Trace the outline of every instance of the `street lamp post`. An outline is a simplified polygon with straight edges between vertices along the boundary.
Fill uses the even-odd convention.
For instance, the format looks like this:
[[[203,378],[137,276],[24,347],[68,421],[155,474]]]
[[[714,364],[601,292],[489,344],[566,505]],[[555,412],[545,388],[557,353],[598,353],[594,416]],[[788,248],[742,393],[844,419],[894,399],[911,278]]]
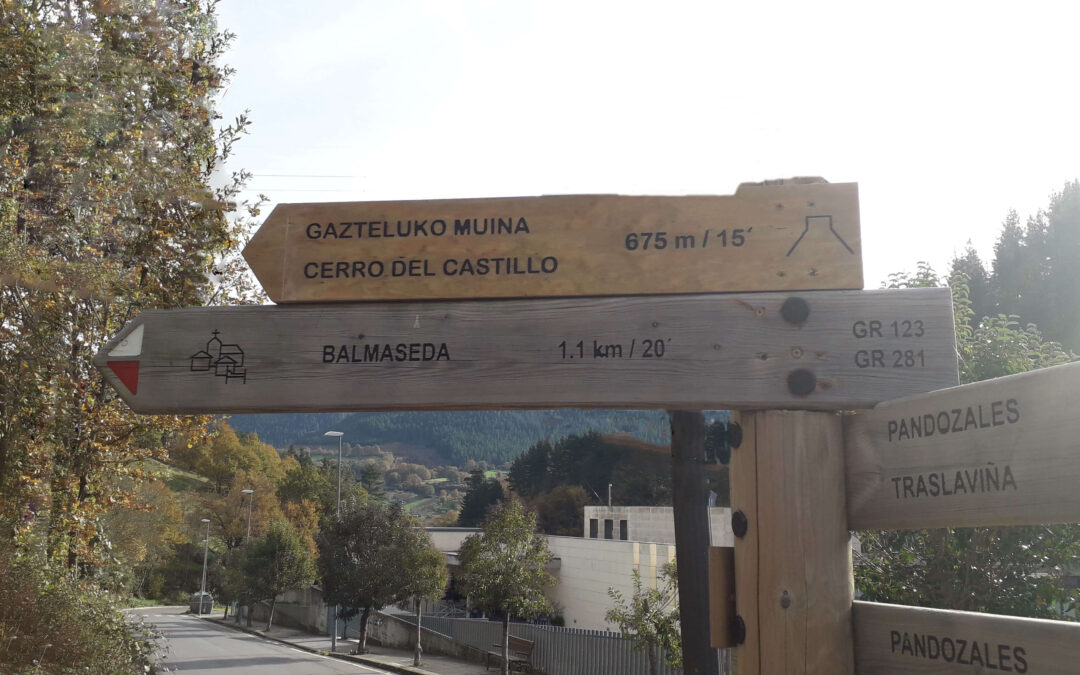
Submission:
[[[246,535],[244,540],[245,546],[249,543],[250,538],[252,513],[253,497],[254,489],[245,489],[240,492],[249,496],[249,504]],[[238,601],[237,605],[236,618],[236,623],[239,623],[241,610],[240,606]]]
[[[247,544],[250,538],[253,497],[254,489],[245,489],[240,492],[249,495],[249,504],[247,524],[247,531],[245,539],[245,544]]]
[[[341,463],[342,459],[341,455],[342,451],[342,442],[343,432],[335,431],[326,431],[323,436],[338,438],[339,444],[338,451],[337,468],[338,472],[337,479],[337,506],[336,513],[340,518],[341,506]]]
[[[206,524],[206,533],[204,543],[204,559],[203,563],[201,587],[200,591],[198,607],[198,615],[204,614],[203,607],[206,591],[207,565],[208,555],[209,529],[210,519],[204,518],[200,521]]]
[[[342,442],[343,432],[337,431],[326,431],[323,436],[330,437],[337,437],[339,444],[338,450],[337,471],[337,488],[336,515],[340,520],[341,510],[341,464]],[[335,604],[331,634],[332,641],[331,650],[333,654],[336,650],[339,606]]]

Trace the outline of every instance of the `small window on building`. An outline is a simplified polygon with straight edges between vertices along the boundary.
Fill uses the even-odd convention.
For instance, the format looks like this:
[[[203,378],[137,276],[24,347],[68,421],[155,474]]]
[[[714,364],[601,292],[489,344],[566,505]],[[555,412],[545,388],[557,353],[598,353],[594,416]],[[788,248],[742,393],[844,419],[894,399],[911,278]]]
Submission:
[[[620,540],[628,540],[628,520],[620,520]]]
[[[589,538],[598,538],[598,519],[592,518],[589,522]]]
[[[604,524],[604,539],[613,539],[613,529],[614,521],[611,519],[605,519]]]

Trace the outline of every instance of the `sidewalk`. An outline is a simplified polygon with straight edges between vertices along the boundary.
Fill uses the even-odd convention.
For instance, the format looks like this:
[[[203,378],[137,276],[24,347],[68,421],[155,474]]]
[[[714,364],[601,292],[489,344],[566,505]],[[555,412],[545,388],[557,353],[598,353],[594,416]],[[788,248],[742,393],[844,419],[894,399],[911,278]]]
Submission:
[[[350,654],[356,647],[356,640],[337,640],[336,657],[395,672],[419,675],[479,675],[486,672],[482,665],[446,656],[424,654],[421,668],[412,667],[413,653],[409,651],[385,648],[373,644],[369,637],[368,653],[360,656]],[[203,614],[201,618],[232,628],[282,642],[307,651],[330,654],[331,646],[331,636],[308,633],[297,629],[274,625],[268,633],[258,629],[260,622],[254,622],[252,628],[248,628],[241,622],[240,626],[231,620],[225,621],[218,617]]]

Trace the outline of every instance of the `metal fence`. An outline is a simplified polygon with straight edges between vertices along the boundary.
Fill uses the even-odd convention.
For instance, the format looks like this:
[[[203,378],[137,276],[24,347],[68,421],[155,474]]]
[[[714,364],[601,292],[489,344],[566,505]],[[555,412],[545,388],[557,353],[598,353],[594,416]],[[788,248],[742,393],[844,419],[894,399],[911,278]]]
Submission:
[[[531,665],[549,675],[650,675],[646,653],[634,649],[630,640],[616,633],[601,631],[520,623],[510,623],[510,634],[536,643],[531,658]],[[495,650],[497,644],[501,644],[502,622],[479,619],[468,619],[424,616],[421,621],[423,627],[448,636],[456,641],[487,651]],[[661,675],[675,675],[680,672],[665,664],[663,650],[659,648],[654,651]],[[719,650],[720,675],[731,675],[730,654],[728,650]],[[402,619],[415,623],[415,619],[407,615],[397,615]]]

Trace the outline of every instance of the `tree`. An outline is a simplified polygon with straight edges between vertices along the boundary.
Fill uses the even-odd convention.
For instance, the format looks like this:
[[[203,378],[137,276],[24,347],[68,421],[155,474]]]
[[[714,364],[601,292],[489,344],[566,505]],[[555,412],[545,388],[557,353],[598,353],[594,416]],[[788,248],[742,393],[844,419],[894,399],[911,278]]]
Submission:
[[[1048,254],[1046,288],[1049,303],[1053,310],[1039,325],[1045,330],[1047,335],[1071,350],[1080,351],[1080,304],[1077,300],[1077,291],[1080,287],[1080,180],[1075,180],[1066,184],[1061,191],[1053,195],[1047,214],[1048,227],[1046,236]]]
[[[437,599],[444,594],[449,578],[443,554],[435,548],[428,535],[423,529],[413,526],[402,536],[403,549],[400,553],[401,569],[406,578],[400,590],[402,595],[413,597],[415,602],[416,624],[416,637],[414,649],[414,667],[420,667],[422,651],[421,642],[421,620],[422,602],[424,598]]]
[[[234,621],[240,622],[240,607],[248,608],[247,617],[248,625],[251,626],[251,614],[250,609],[256,599],[252,596],[253,586],[249,581],[245,571],[246,565],[247,547],[241,547],[227,550],[212,571],[213,586],[216,590],[217,597],[225,606],[225,614],[224,618],[228,619],[229,605],[233,602],[237,602],[238,610],[234,615]]]
[[[1048,208],[1029,217],[1022,227],[1016,211],[1009,211],[995,247],[989,286],[993,310],[984,312],[980,306],[978,287],[979,278],[966,268],[971,284],[971,296],[976,322],[985,316],[1002,315],[1013,317],[1022,325],[1035,324],[1050,338],[1061,343],[1068,350],[1080,350],[1080,303],[1076,303],[1076,289],[1080,287],[1080,181],[1074,180],[1065,184],[1061,190],[1052,194]]]
[[[104,531],[112,544],[115,562],[130,579],[127,590],[141,597],[153,597],[161,592],[151,588],[151,580],[160,570],[173,551],[173,546],[185,540],[182,531],[183,513],[176,496],[167,486],[158,481],[148,481],[135,488],[135,503],[118,505],[107,512],[103,520]]]
[[[277,596],[289,590],[309,584],[314,578],[315,568],[309,550],[287,521],[273,521],[264,536],[252,542],[247,552],[244,570],[254,598],[271,601],[266,630],[271,628]]]
[[[273,448],[268,448],[274,455],[273,461],[267,457],[264,446],[254,434],[246,434],[241,438],[226,422],[220,421],[214,424],[209,435],[202,439],[197,432],[175,444],[173,453],[180,466],[198,473],[210,480],[218,494],[223,494],[234,482],[237,472],[244,471],[248,477],[253,474],[265,475],[272,480],[281,478],[279,469],[280,462]]]
[[[539,530],[547,534],[583,537],[583,507],[591,501],[584,489],[579,486],[561,485],[548,492],[541,494],[532,501],[531,506],[536,513]]]
[[[496,479],[486,479],[482,470],[478,469],[471,472],[470,476],[466,480],[467,490],[459,513],[458,526],[463,527],[474,527],[483,521],[489,508],[505,499],[505,494],[501,483]]]
[[[205,501],[205,509],[209,514],[214,531],[218,533],[228,550],[241,546],[247,538],[250,508],[251,537],[256,538],[266,531],[270,523],[275,520],[280,520],[284,517],[275,491],[275,485],[269,477],[254,470],[238,469],[233,476],[233,482],[224,495],[208,497]],[[253,493],[249,495],[242,492],[246,489],[254,489]]]
[[[1080,527],[1071,525],[1031,527],[946,528],[933,530],[860,532],[863,551],[856,564],[856,586],[867,600],[951,609],[1048,618],[1069,618],[1067,613],[1080,599],[1075,589],[1064,589],[1058,578],[1073,565],[1080,552]],[[1044,340],[1034,324],[1021,329],[1014,317],[988,317],[975,324],[963,274],[951,278],[961,381],[966,382],[1007,375],[1061,363],[1076,359],[1057,343]],[[940,285],[940,281],[929,267],[922,263],[915,275],[897,274],[890,279],[894,287]]]
[[[323,508],[329,504],[332,509],[336,496],[336,485],[332,485],[326,474],[313,464],[309,456],[305,454],[301,456],[297,465],[286,472],[277,489],[277,495],[282,503],[300,503],[306,500],[318,504]]]
[[[316,540],[319,530],[319,522],[318,507],[315,503],[308,500],[304,500],[298,503],[286,503],[284,510],[285,516],[311,552],[313,558],[317,558],[318,552]]]
[[[445,579],[429,565],[432,556],[423,552],[432,545],[418,523],[407,515],[400,503],[386,504],[369,500],[362,502],[348,502],[340,518],[336,518],[322,529],[318,538],[320,575],[322,580],[324,602],[346,608],[344,614],[360,614],[360,634],[356,653],[365,653],[368,624],[371,612],[416,596],[425,596],[441,583],[445,586]]]
[[[174,545],[160,572],[160,579],[155,584],[159,589],[155,596],[165,599],[179,601],[186,598],[189,593],[200,587],[201,573],[203,564],[204,546],[200,535],[199,541],[187,540]],[[217,564],[217,553],[211,548],[208,552],[208,570]]]
[[[608,594],[615,606],[605,614],[605,620],[618,626],[621,633],[630,639],[634,647],[646,653],[651,675],[660,675],[656,651],[660,647],[666,650],[666,662],[674,668],[681,668],[682,660],[680,618],[678,606],[678,591],[677,568],[673,561],[662,568],[656,588],[643,588],[639,570],[633,570],[633,595],[626,599],[620,590],[609,587]]]
[[[39,2],[4,2],[0,17],[0,368],[6,379],[0,391],[0,518],[16,530],[21,542],[38,523],[45,531],[43,552],[84,573],[108,558],[99,520],[108,505],[130,500],[133,485],[146,475],[145,459],[164,456],[161,444],[143,448],[139,442],[203,421],[171,416],[136,416],[121,403],[92,365],[91,358],[136,313],[144,309],[256,301],[239,260],[247,220],[227,217],[227,209],[248,175],[240,171],[218,191],[208,185],[249,122],[243,117],[216,131],[214,102],[231,72],[218,63],[231,38],[217,29],[212,1],[99,3]],[[215,264],[223,271],[218,284],[207,274]]]
[[[256,433],[236,433],[242,447],[248,450],[253,459],[253,468],[273,481],[278,483],[283,477],[286,469],[283,465],[281,457],[274,447],[261,441]]]
[[[381,501],[385,499],[384,482],[383,473],[374,461],[365,462],[361,470],[360,480],[363,487],[373,499]]]
[[[484,522],[483,532],[469,537],[462,544],[459,553],[462,568],[461,585],[472,605],[486,612],[501,615],[503,624],[502,661],[502,675],[509,674],[509,622],[511,617],[532,618],[552,608],[543,591],[555,581],[546,568],[551,559],[544,538],[536,534],[536,517],[515,500],[509,500],[492,508]]]
[[[551,489],[551,482],[548,472],[550,456],[552,452],[552,445],[546,440],[542,440],[530,447],[527,451],[512,462],[508,476],[509,485],[515,493],[522,497],[532,497]]]
[[[970,241],[966,245],[963,253],[951,261],[949,279],[962,275],[967,279],[968,297],[973,315],[976,319],[996,314],[991,286],[991,280],[985,265]]]

